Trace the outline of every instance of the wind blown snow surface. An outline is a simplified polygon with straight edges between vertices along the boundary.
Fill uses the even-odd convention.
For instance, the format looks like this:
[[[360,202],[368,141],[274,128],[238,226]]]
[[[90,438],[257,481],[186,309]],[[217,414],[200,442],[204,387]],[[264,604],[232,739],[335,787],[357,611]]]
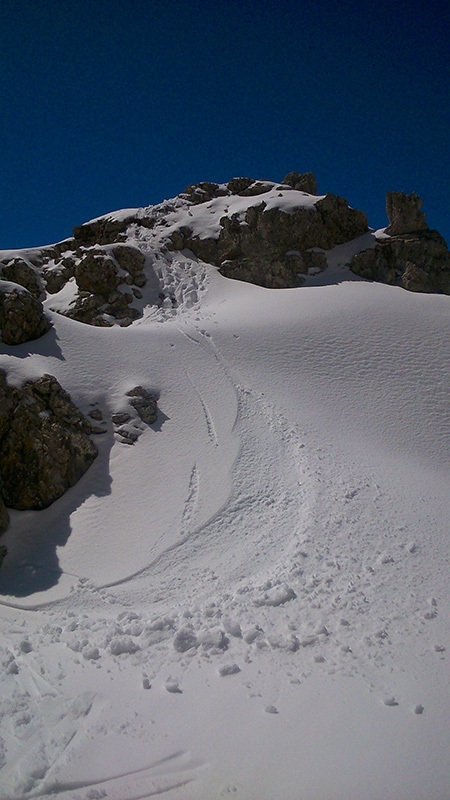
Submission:
[[[178,308],[144,305],[143,318],[127,328],[91,328],[49,310],[54,328],[41,339],[1,350],[0,365],[16,383],[45,372],[54,374],[84,413],[98,406],[106,418],[124,408],[127,390],[139,384],[158,394],[159,418],[131,447],[119,440],[109,420],[107,434],[95,437],[100,454],[86,475],[56,503],[42,512],[11,512],[11,526],[2,539],[9,552],[0,575],[0,799],[135,800],[160,796],[172,800],[448,800],[449,792],[448,596],[449,489],[450,299],[357,280],[342,267],[343,247],[329,254],[330,269],[300,289],[272,290],[228,280],[188,253],[169,253],[151,266],[164,286],[177,293]]]

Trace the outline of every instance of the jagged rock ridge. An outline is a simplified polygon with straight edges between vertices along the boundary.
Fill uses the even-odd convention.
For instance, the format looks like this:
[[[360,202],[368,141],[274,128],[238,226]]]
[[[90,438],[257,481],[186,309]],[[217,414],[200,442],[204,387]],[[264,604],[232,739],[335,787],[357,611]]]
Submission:
[[[226,183],[203,182],[189,186],[177,197],[157,205],[111,213],[74,228],[73,237],[52,246],[0,254],[0,319],[1,339],[7,344],[19,344],[42,335],[51,327],[42,305],[82,323],[105,327],[117,324],[126,327],[142,317],[144,307],[157,307],[167,302],[174,309],[184,294],[174,286],[168,299],[161,274],[177,252],[188,250],[198,259],[216,266],[224,276],[252,282],[270,288],[300,287],[308,274],[326,269],[328,252],[338,245],[357,239],[369,230],[365,214],[350,207],[345,199],[332,194],[318,195],[316,179],[312,173],[290,172],[280,183],[243,177],[234,178]],[[437,232],[428,229],[418,196],[389,191],[387,198],[388,227],[372,236],[369,249],[362,239],[362,251],[353,256],[349,268],[364,278],[397,284],[415,291],[450,292],[450,256],[444,241]]]

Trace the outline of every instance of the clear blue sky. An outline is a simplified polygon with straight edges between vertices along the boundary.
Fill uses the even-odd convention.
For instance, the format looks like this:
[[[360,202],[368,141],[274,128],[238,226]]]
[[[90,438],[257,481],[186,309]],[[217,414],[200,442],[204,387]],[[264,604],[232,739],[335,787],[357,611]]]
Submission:
[[[290,170],[315,172],[321,194],[330,191],[345,196],[352,206],[365,210],[373,227],[387,225],[384,209],[386,190],[417,191],[423,198],[428,222],[450,240],[450,47],[450,3],[431,0],[396,2],[280,0],[219,0],[3,0],[1,5],[0,88],[1,114],[0,249],[52,243],[70,235],[73,225],[115,209],[152,204],[181,192],[190,183],[205,180],[224,181],[237,175],[280,180]]]

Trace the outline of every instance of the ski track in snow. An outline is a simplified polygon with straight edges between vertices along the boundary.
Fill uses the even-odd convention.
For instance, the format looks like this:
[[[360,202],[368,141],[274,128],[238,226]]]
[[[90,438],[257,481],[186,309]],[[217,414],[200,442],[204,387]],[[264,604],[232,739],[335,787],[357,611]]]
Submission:
[[[205,419],[208,436],[212,443],[217,447],[219,444],[217,433],[212,415],[201,393],[186,370],[185,371],[186,377],[194,390],[200,402]]]
[[[193,517],[194,517],[198,501],[199,489],[199,477],[196,464],[194,464],[189,481],[188,495],[183,510],[180,533],[185,536],[185,532],[189,532]]]
[[[211,766],[197,753],[174,748],[172,739],[153,718],[162,707],[161,719],[189,696],[190,680],[207,670],[207,684],[237,685],[242,706],[250,699],[268,720],[281,718],[287,684],[293,691],[314,676],[362,676],[381,705],[415,709],[414,722],[421,718],[423,696],[403,688],[402,675],[408,668],[413,685],[429,669],[429,688],[445,668],[445,630],[441,622],[441,599],[432,589],[443,585],[438,543],[434,542],[428,507],[421,516],[419,495],[413,508],[399,502],[398,486],[385,481],[377,468],[371,469],[308,432],[278,404],[273,381],[264,393],[225,356],[214,333],[214,310],[199,318],[198,302],[207,285],[204,266],[188,258],[166,256],[154,266],[164,293],[177,301],[149,311],[138,324],[155,320],[171,326],[200,361],[176,362],[203,417],[202,447],[216,451],[223,445],[224,435],[218,413],[220,403],[205,376],[214,364],[222,386],[236,399],[237,411],[231,433],[237,439],[236,456],[230,467],[230,491],[206,519],[201,519],[207,461],[191,460],[172,543],[163,542],[156,556],[137,571],[107,584],[80,577],[67,597],[50,602],[21,603],[10,597],[2,601],[0,659],[2,669],[0,711],[0,800],[58,797],[62,800],[135,800],[162,795],[175,800],[203,799],[202,784]],[[134,746],[133,768],[107,772],[87,756],[93,742],[99,753],[116,736],[118,749]],[[249,798],[236,782],[224,778],[215,796]],[[322,352],[316,357],[320,378],[326,370],[326,332]],[[96,530],[102,529],[102,507],[97,506],[92,517]],[[131,680],[134,707],[126,696],[126,680]],[[113,685],[116,708],[103,682]],[[144,752],[161,752],[161,758],[144,758]]]

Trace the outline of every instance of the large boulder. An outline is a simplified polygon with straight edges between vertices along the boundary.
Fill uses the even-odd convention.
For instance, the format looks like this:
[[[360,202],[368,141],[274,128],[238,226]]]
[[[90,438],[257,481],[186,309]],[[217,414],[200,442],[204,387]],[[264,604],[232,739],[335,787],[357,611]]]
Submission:
[[[129,277],[134,278],[139,275],[142,275],[145,263],[145,256],[139,249],[133,246],[129,245],[118,244],[112,248],[112,253],[117,262],[122,270],[125,270]]]
[[[36,270],[22,258],[15,258],[6,263],[0,263],[0,277],[7,281],[15,283],[26,288],[34,298],[39,299],[43,293],[44,287],[41,279]]]
[[[74,277],[76,264],[76,258],[72,255],[63,255],[65,256],[55,258],[54,263],[50,266],[44,266],[41,271],[42,278],[45,284],[46,291],[51,295],[60,291],[70,278]]]
[[[180,195],[183,198],[188,200],[191,204],[196,205],[206,202],[216,197],[229,194],[226,190],[222,189],[219,184],[212,182],[205,181],[198,183],[189,185]]]
[[[40,337],[50,329],[51,324],[44,313],[42,303],[37,299],[24,287],[12,282],[0,280],[0,338],[5,344],[12,345],[21,344]]]
[[[52,375],[45,375],[34,381],[30,381],[20,388],[7,385],[5,372],[0,371],[0,477],[2,498],[5,506],[15,509],[43,509],[55,501],[84,474],[97,455],[97,449],[89,437],[92,426],[73,404],[70,397]]]
[[[424,214],[421,210],[422,200],[417,194],[413,193],[407,195],[402,192],[391,191],[386,194],[386,212],[389,220],[389,224],[385,232],[392,236],[418,232],[428,229]]]
[[[79,290],[101,295],[106,296],[120,284],[120,278],[114,261],[104,252],[93,249],[86,253],[84,257],[77,263],[75,270],[75,277]]]

